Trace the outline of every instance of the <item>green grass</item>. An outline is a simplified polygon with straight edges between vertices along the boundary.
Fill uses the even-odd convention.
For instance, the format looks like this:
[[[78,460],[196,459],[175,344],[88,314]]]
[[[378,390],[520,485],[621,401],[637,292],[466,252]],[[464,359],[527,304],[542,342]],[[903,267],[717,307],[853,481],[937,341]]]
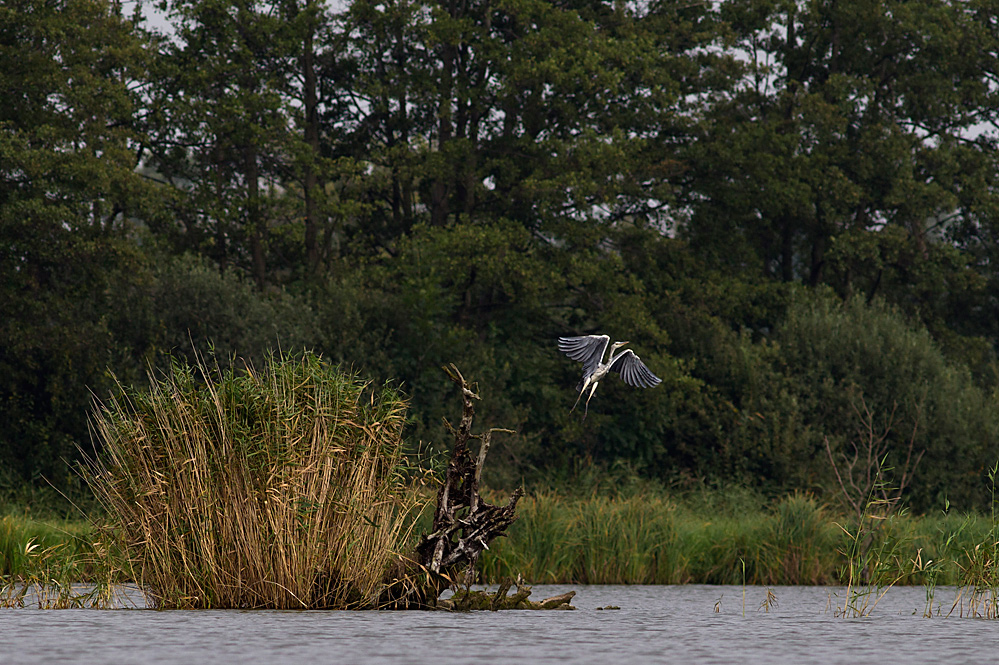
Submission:
[[[645,495],[617,498],[595,495],[584,498],[565,498],[553,493],[524,498],[518,508],[519,518],[511,528],[509,538],[497,542],[483,558],[483,578],[492,581],[519,574],[536,583],[632,584],[733,583],[770,584],[822,584],[834,581],[836,529],[813,498],[794,496],[782,502],[772,511],[757,510],[753,513],[707,512],[663,496]]]
[[[84,606],[92,603],[92,595],[76,589],[73,585],[96,578],[93,532],[88,522],[81,520],[50,519],[41,520],[11,513],[0,517],[0,607],[19,607],[30,601],[42,608],[63,608]]]
[[[93,574],[92,564],[93,554],[92,542],[93,532],[90,525],[84,520],[68,520],[60,519],[40,520],[8,513],[0,518],[0,577],[25,576],[37,575],[45,572],[44,563],[50,567],[64,570],[76,579],[90,579]],[[43,552],[48,552],[47,561],[41,556]]]
[[[843,585],[850,579],[850,540],[842,525],[849,525],[847,518],[831,511],[811,496],[793,495],[767,505],[726,505],[724,501],[706,502],[702,497],[674,499],[654,493],[617,497],[602,496],[566,497],[552,492],[524,498],[518,506],[519,518],[510,529],[508,538],[497,540],[481,559],[482,580],[492,583],[517,574],[534,583],[621,584],[678,584],[689,583],[779,585]],[[995,569],[988,556],[996,529],[988,516],[943,514],[924,516],[897,516],[890,530],[874,531],[873,551],[893,554],[884,561],[885,572],[900,584],[962,585],[972,583],[968,571]]]

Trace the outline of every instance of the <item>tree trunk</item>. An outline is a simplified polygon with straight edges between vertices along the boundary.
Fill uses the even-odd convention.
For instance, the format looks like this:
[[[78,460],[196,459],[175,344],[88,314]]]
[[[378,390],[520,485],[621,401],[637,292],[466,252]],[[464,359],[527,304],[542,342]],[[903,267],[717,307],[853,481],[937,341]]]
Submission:
[[[453,87],[453,71],[455,58],[454,47],[447,43],[443,49],[441,72],[440,96],[438,108],[439,123],[438,127],[437,148],[438,153],[444,154],[453,136],[452,113]],[[431,224],[435,226],[445,226],[449,212],[450,182],[452,164],[443,164],[436,174],[431,190]]]
[[[398,609],[434,608],[442,591],[459,582],[458,578],[463,571],[466,583],[470,583],[479,556],[492,540],[503,535],[516,518],[516,505],[524,492],[520,489],[514,491],[505,506],[493,506],[479,497],[479,484],[492,433],[503,430],[492,429],[481,434],[471,434],[475,400],[480,399],[453,364],[446,371],[450,379],[461,388],[463,403],[462,417],[457,429],[445,420],[447,427],[455,439],[444,482],[439,490],[431,533],[423,535],[411,560],[392,574],[376,603],[378,607]],[[480,440],[478,455],[474,460],[467,444],[473,438]]]
[[[256,146],[251,143],[244,148],[245,161],[244,172],[246,180],[247,196],[247,230],[250,241],[253,278],[258,288],[262,290],[266,282],[266,268],[264,242],[265,225],[260,204],[259,179],[259,171]]]
[[[301,65],[304,82],[304,104],[305,116],[304,139],[310,150],[310,154],[304,165],[303,181],[305,210],[305,246],[308,275],[315,278],[319,265],[318,230],[318,214],[315,196],[319,182],[315,162],[320,153],[320,143],[318,109],[317,78],[315,68],[315,54],[313,49],[314,25],[306,32],[301,61]]]

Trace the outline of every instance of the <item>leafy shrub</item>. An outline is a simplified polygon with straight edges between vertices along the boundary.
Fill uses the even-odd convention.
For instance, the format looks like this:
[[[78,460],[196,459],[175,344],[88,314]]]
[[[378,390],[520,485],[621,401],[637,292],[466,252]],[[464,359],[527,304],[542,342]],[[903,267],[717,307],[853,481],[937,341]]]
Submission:
[[[797,484],[812,480],[831,485],[823,445],[827,436],[834,451],[841,450],[851,441],[868,436],[858,417],[859,406],[864,403],[874,417],[874,428],[881,433],[888,430],[888,467],[902,468],[910,440],[915,452],[925,454],[911,482],[909,497],[915,509],[942,507],[945,499],[962,508],[983,503],[981,484],[999,428],[994,400],[975,385],[965,367],[948,362],[926,330],[912,326],[896,310],[878,303],[868,305],[857,298],[841,304],[820,298],[795,303],[776,335],[787,390],[793,394],[800,413]]]

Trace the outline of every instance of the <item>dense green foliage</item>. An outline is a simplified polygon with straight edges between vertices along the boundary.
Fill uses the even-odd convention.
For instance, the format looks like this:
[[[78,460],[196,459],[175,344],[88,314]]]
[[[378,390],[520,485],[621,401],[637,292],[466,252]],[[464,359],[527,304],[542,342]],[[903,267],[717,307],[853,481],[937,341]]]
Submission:
[[[109,369],[124,382],[141,386],[148,366],[204,351],[261,362],[270,350],[313,350],[377,380],[398,379],[412,404],[406,436],[412,448],[431,451],[446,441],[440,422],[454,403],[440,365],[452,361],[479,383],[484,423],[517,429],[517,436],[496,437],[488,483],[559,483],[588,468],[619,468],[670,485],[741,482],[775,496],[793,488],[840,496],[832,463],[871,433],[884,434],[900,482],[906,459],[918,460],[904,491],[916,509],[984,506],[981,478],[999,455],[999,309],[997,159],[999,8],[992,0],[650,2],[447,1],[165,0],[157,4],[171,29],[155,28],[108,0],[12,0],[0,8],[0,382],[0,478],[68,487],[77,444],[89,449],[90,398],[110,391]],[[602,385],[585,422],[568,413],[579,368],[554,350],[556,336],[596,332],[627,339],[664,384],[639,392],[612,380]]]

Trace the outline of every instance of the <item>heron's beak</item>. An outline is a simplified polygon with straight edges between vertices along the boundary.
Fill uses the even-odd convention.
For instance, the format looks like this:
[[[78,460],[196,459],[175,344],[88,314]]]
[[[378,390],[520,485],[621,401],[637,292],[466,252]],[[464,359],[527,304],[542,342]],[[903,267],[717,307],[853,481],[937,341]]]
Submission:
[[[619,346],[623,346],[628,344],[631,342],[625,341],[619,343]]]

